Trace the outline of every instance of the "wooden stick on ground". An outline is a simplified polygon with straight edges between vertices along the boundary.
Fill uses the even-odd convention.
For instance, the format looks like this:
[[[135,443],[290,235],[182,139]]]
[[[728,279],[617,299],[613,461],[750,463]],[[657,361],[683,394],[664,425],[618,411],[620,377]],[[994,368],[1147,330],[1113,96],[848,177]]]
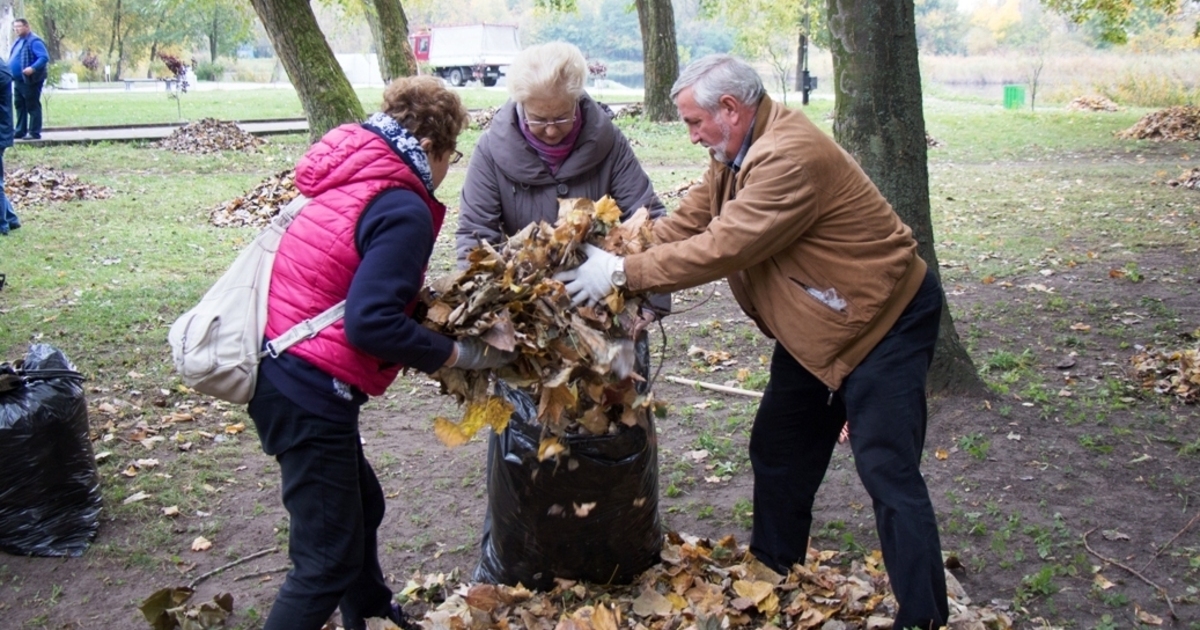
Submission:
[[[234,581],[238,581],[256,578],[280,572],[288,571],[291,567],[290,563],[276,568],[259,571],[252,573],[239,576],[234,578]]]
[[[664,377],[667,381],[679,384],[695,386],[719,392],[757,398],[763,398],[763,393],[761,392],[731,387],[722,385],[672,376]]]
[[[201,582],[212,576],[238,565],[248,561],[279,550],[277,546],[271,548],[265,549],[235,560],[199,576],[191,581],[187,587],[193,589]]]
[[[1158,549],[1141,569],[1144,570],[1165,550],[1186,531],[1200,519],[1200,512],[1198,512],[1178,533]]]
[[[1093,528],[1083,534],[1083,544],[1088,552],[1107,563],[1117,566],[1124,569],[1155,589],[1166,601],[1173,619],[1178,620],[1178,618],[1169,595],[1165,589],[1147,578],[1136,570],[1116,560],[1103,556],[1090,547],[1087,538],[1097,528]]]

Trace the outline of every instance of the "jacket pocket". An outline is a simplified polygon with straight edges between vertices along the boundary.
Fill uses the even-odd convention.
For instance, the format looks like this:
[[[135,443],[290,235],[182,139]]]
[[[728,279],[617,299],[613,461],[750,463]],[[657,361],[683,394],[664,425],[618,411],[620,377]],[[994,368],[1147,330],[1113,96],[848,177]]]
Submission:
[[[810,299],[821,304],[823,308],[838,314],[843,317],[849,317],[851,306],[844,295],[832,287],[822,288],[811,285],[789,275],[789,280],[802,290]]]

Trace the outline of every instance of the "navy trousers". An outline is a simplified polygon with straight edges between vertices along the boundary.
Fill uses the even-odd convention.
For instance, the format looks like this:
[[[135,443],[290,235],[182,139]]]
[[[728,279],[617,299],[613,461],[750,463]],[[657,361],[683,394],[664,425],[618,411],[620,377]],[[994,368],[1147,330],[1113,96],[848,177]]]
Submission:
[[[793,563],[804,562],[811,525],[814,497],[823,480],[843,421],[849,418],[850,442],[858,474],[872,500],[878,534],[889,578],[899,606],[894,628],[935,628],[947,622],[949,614],[939,538],[933,506],[919,469],[927,422],[925,386],[938,332],[943,294],[932,271],[895,325],[835,393],[804,368],[778,343],[772,358],[770,379],[751,432],[750,456],[754,473],[752,553],[766,565],[785,575]]]
[[[43,88],[44,81],[29,83],[19,80],[13,80],[14,96],[15,119],[14,136],[20,139],[28,134],[32,137],[40,137],[42,130],[42,106],[40,100]]]
[[[280,589],[263,630],[320,630],[337,607],[341,609],[343,624],[349,630],[363,630],[366,617],[389,617],[392,595],[383,577],[377,554],[377,532],[385,512],[385,498],[381,487],[362,450],[357,423],[331,421],[302,409],[281,393],[268,379],[260,377],[248,410],[257,427],[264,452],[277,458],[282,476],[282,498],[289,515],[289,553],[293,566]]]

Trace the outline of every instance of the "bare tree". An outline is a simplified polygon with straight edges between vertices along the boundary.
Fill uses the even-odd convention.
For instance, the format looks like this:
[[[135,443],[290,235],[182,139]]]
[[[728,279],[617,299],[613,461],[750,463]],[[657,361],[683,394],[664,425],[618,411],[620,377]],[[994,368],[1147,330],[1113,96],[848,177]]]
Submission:
[[[837,141],[853,155],[907,224],[912,227],[918,243],[918,253],[935,273],[939,273],[930,210],[926,141],[913,0],[828,0],[828,22],[833,39],[834,87],[836,97],[834,130]],[[948,306],[944,306],[934,361],[928,380],[931,391],[959,392],[976,390],[983,385],[955,330]]]

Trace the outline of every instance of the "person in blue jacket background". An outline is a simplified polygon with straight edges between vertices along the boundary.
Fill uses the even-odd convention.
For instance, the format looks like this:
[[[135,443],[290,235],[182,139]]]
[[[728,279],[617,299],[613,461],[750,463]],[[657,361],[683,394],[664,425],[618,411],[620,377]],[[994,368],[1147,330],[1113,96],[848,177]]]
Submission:
[[[44,43],[31,29],[27,20],[23,18],[14,19],[13,29],[17,37],[10,50],[8,69],[12,76],[16,117],[14,135],[16,139],[40,139],[42,130],[42,111],[40,98],[47,75],[49,56]]]
[[[0,235],[7,235],[9,231],[20,227],[20,222],[4,192],[4,178],[3,155],[7,148],[13,146],[14,136],[12,121],[12,77],[7,63],[0,65]]]

